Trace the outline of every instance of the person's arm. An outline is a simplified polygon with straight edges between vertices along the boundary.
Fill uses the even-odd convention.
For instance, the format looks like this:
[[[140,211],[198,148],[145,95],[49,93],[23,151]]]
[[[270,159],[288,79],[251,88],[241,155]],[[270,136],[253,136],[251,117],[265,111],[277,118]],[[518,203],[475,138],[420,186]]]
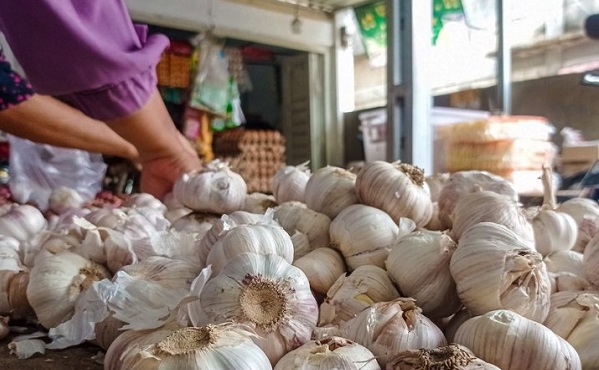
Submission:
[[[0,111],[0,130],[35,142],[105,154],[123,157],[134,161],[138,159],[138,153],[136,148],[108,127],[105,123],[92,119],[76,109],[49,96],[34,94],[27,100],[9,108]]]
[[[158,90],[155,90],[146,104],[138,111],[125,117],[107,121],[108,125],[116,132],[135,146],[139,153],[139,161],[142,166],[140,190],[152,194],[161,199],[170,191],[174,183],[181,174],[201,167],[201,163],[196,152],[189,143],[176,128],[163,102]]]

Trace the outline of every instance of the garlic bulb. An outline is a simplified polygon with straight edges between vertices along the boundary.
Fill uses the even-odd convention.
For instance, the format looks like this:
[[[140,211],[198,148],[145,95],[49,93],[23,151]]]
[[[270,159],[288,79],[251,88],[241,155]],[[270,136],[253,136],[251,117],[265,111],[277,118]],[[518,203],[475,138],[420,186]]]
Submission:
[[[209,214],[201,213],[195,213],[195,212],[187,215],[176,220],[172,223],[171,228],[180,232],[191,233],[196,233],[201,239],[205,236],[213,226],[219,219],[217,216]]]
[[[580,357],[583,369],[596,369],[599,365],[599,354],[597,351],[597,344],[599,340],[599,292],[566,292],[554,293],[551,298],[551,309],[549,315],[543,324],[571,344],[577,352]]]
[[[588,281],[597,286],[599,286],[599,234],[590,240],[584,251],[583,260],[583,267],[584,275]]]
[[[10,331],[9,324],[8,326],[9,317],[6,317],[0,316],[0,341],[7,337],[9,335]]]
[[[574,219],[569,215],[565,213],[547,209],[541,211],[533,218],[532,223],[536,248],[543,256],[547,256],[553,252],[563,250],[569,250],[575,245],[578,235],[578,227]]]
[[[208,318],[214,322],[223,322],[231,320],[249,326],[259,337],[253,338],[254,342],[266,353],[272,364],[276,363],[283,355],[309,341],[318,317],[318,307],[310,290],[309,281],[301,270],[291,265],[284,259],[272,254],[264,256],[250,253],[244,253],[236,256],[226,265],[219,275],[208,281],[200,295],[200,303]]]
[[[485,171],[460,171],[452,174],[444,186],[438,198],[439,210],[439,218],[442,224],[448,229],[452,228],[456,205],[458,204],[462,197],[470,193],[481,190],[492,191],[496,193],[505,195],[512,200],[517,201],[519,197],[513,185],[508,181],[501,177]]]
[[[278,170],[272,178],[272,192],[278,204],[290,201],[295,201],[304,202],[306,186],[310,177],[310,172],[307,161],[297,166],[287,166]]]
[[[204,266],[209,253],[213,246],[216,242],[223,231],[236,225],[252,224],[260,222],[265,222],[264,218],[265,216],[252,213],[245,211],[235,211],[225,216],[224,214],[220,219],[211,221],[212,226],[201,241],[198,250],[198,258]]]
[[[311,341],[304,344],[300,347],[288,353],[280,359],[273,370],[314,370],[318,369],[359,370],[381,370],[373,354],[368,349],[361,345],[343,338],[334,336],[319,340]]]
[[[291,240],[293,245],[294,253],[293,260],[303,257],[311,251],[310,243],[308,237],[304,234],[298,231],[291,235]]]
[[[583,255],[582,253],[569,250],[563,250],[554,252],[546,256],[543,260],[546,266],[547,271],[553,273],[568,272],[577,275],[583,276]]]
[[[456,290],[456,286],[450,273],[449,266],[451,258],[458,245],[445,233],[424,230],[414,232],[399,239],[392,248],[386,261],[386,265],[389,275],[404,295],[414,298],[425,315],[430,318],[440,318],[452,315],[460,308],[461,304]]]
[[[130,208],[149,208],[154,209],[164,214],[167,212],[167,206],[162,202],[158,199],[152,195],[148,193],[137,193],[132,195],[123,203],[123,207]]]
[[[479,316],[473,317],[460,326],[455,335],[455,342],[469,348],[478,357],[497,366],[503,370],[520,370],[524,369],[547,370],[565,369],[572,370],[581,370],[580,359],[574,348],[563,339],[541,324],[526,318],[510,310],[494,310]]]
[[[578,234],[576,243],[572,249],[576,251],[583,252],[586,246],[593,237],[599,233],[599,206],[595,200],[584,198],[572,198],[560,204],[556,210],[570,215],[576,222],[578,226]]]
[[[510,309],[534,321],[542,322],[548,314],[549,306],[550,282],[541,255],[533,249],[515,233],[502,225],[482,221],[468,230],[460,240],[450,262],[450,272],[456,284],[458,294],[463,304],[475,315],[480,315],[496,309]]]
[[[551,294],[564,291],[579,291],[592,289],[592,284],[586,279],[578,274],[574,274],[569,272],[565,272],[553,273],[549,272],[548,274],[551,282]]]
[[[311,210],[304,203],[292,201],[281,204],[274,209],[273,218],[291,235],[298,231],[307,236],[312,250],[322,247],[329,246],[330,242],[329,229],[330,229],[331,219],[325,214]]]
[[[406,163],[395,162],[391,163],[380,161],[375,161],[366,164],[358,174],[356,180],[356,192],[361,203],[378,208],[387,212],[397,223],[402,216],[411,219],[420,227],[427,225],[432,217],[433,207],[428,186],[425,181],[424,174],[421,169]]]
[[[93,282],[109,277],[108,271],[103,267],[76,254],[69,252],[62,252],[42,260],[32,268],[27,289],[27,298],[35,312],[40,323],[47,328],[51,328],[69,319],[73,313],[74,305],[79,294],[88,288]]]
[[[206,164],[204,168],[200,170],[184,174],[175,182],[173,192],[177,200],[181,202],[183,205],[196,211],[223,214],[232,212],[243,208],[245,204],[247,193],[247,186],[245,180],[238,174],[229,169],[228,165],[216,160]]]
[[[501,370],[501,369],[478,358],[467,348],[461,345],[453,343],[446,346],[430,349],[410,350],[402,352],[387,363],[387,370],[435,370],[439,369],[464,370]]]
[[[518,203],[504,195],[489,191],[477,191],[463,196],[455,208],[453,223],[453,227],[450,234],[454,240],[459,241],[465,231],[472,226],[481,222],[491,222],[505,226],[522,238],[527,241],[531,248],[534,248],[534,233],[531,225],[525,216],[523,210]]]
[[[74,189],[64,186],[60,186],[51,190],[48,202],[49,208],[52,212],[57,214],[61,214],[73,209],[81,208],[85,202],[82,196]]]
[[[273,208],[277,206],[277,203],[273,195],[270,195],[258,192],[248,194],[243,210],[248,212],[260,214],[264,214],[269,208]]]
[[[533,226],[535,245],[538,252],[545,256],[553,252],[561,250],[569,250],[575,245],[578,235],[578,226],[575,220],[569,215],[565,213],[554,211],[557,207],[556,202],[553,177],[552,172],[550,167],[544,166],[542,179],[544,190],[544,201],[542,207],[533,218],[531,222]]]
[[[238,327],[230,325],[209,325],[201,328],[191,327],[173,329],[165,328],[152,331],[128,331],[117,338],[107,351],[104,363],[104,370],[119,370],[142,369],[146,370],[173,369],[198,370],[202,369],[219,370],[241,369],[248,370],[262,370],[273,369],[267,357],[251,340],[251,334]]]
[[[315,171],[307,182],[305,190],[304,200],[309,209],[322,213],[333,219],[345,208],[358,202],[355,190],[356,175],[342,168],[331,166],[326,166]]]
[[[214,274],[218,274],[225,265],[234,257],[239,254],[246,252],[265,255],[270,254],[275,254],[285,259],[287,262],[292,263],[294,256],[294,247],[290,236],[280,226],[272,224],[253,224],[249,225],[239,225],[223,232],[208,254],[206,261],[206,265],[211,265]]]
[[[98,227],[104,227],[114,229],[126,220],[128,216],[123,210],[119,209],[115,209],[101,208],[102,209],[93,210],[88,214],[84,216],[85,219]]]
[[[360,204],[354,204],[341,211],[331,223],[330,228],[330,235],[332,247],[339,250],[343,255],[350,271],[364,265],[373,265],[384,268],[389,251],[398,237],[398,226],[387,213],[377,208]]]
[[[330,324],[336,324],[350,319],[366,308],[377,302],[381,302],[390,301],[399,297],[399,293],[391,281],[386,271],[376,266],[370,265],[366,265],[356,268],[348,277],[344,274],[340,276],[327,293],[326,301],[321,305],[319,322],[319,326]]]
[[[440,194],[443,188],[449,181],[451,177],[451,173],[436,173],[425,178],[425,182],[428,183],[431,200],[433,202],[438,202]]]
[[[342,324],[340,328],[344,337],[361,344],[373,352],[382,368],[386,367],[387,361],[404,351],[412,349],[431,348],[447,345],[447,342],[442,332],[432,321],[422,314],[420,308],[416,306],[414,299],[410,298],[399,298],[392,301],[376,303],[362,311],[354,318]]]
[[[309,281],[311,289],[320,294],[326,294],[338,278],[346,271],[345,267],[345,263],[341,255],[336,251],[330,248],[322,247],[312,251],[300,258],[294,260],[293,265],[303,271],[306,275]]]
[[[34,236],[43,230],[47,226],[47,222],[40,210],[32,206],[25,204],[12,204],[7,207],[2,207],[0,214],[0,235],[2,235],[14,238],[22,242],[31,240]]]

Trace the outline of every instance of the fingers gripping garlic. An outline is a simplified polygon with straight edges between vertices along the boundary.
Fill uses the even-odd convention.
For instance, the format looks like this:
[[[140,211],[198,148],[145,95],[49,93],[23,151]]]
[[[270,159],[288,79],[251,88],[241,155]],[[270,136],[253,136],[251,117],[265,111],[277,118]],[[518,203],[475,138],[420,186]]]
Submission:
[[[397,162],[391,163],[380,161],[374,161],[365,165],[358,174],[356,180],[356,192],[361,203],[386,211],[397,223],[402,216],[411,219],[421,228],[430,222],[433,212],[433,207],[428,186],[424,180],[424,174],[422,170],[409,164]]]
[[[272,254],[264,256],[250,253],[244,253],[236,256],[226,265],[219,275],[207,282],[200,296],[200,303],[208,318],[217,323],[231,320],[249,326],[259,337],[252,340],[266,353],[272,364],[276,363],[283,355],[309,341],[318,317],[318,307],[310,289],[309,282],[305,274],[282,258]]]
[[[458,294],[463,304],[475,315],[480,315],[495,309],[510,309],[530,319],[541,322],[547,317],[549,307],[550,283],[541,254],[530,248],[529,244],[505,226],[488,222],[482,222],[470,228],[460,240],[450,262],[450,272],[456,284]]]

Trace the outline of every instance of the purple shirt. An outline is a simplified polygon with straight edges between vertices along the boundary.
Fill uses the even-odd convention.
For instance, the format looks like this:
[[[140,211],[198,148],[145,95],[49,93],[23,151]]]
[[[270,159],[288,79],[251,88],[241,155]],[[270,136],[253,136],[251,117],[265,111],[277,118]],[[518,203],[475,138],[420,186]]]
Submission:
[[[0,0],[0,28],[4,33],[16,57],[26,73],[28,79],[36,92],[59,97],[82,110],[87,114],[98,119],[112,119],[133,113],[145,103],[156,88],[156,77],[155,68],[164,49],[168,47],[169,41],[164,35],[147,36],[147,27],[134,25],[122,0]]]

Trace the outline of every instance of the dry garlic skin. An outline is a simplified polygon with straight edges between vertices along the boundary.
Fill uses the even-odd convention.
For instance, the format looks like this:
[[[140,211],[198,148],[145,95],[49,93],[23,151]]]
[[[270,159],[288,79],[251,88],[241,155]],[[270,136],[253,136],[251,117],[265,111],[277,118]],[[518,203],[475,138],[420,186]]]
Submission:
[[[263,256],[251,253],[244,253],[236,256],[225,266],[218,276],[207,282],[200,296],[200,303],[208,318],[217,323],[231,321],[247,325],[258,334],[259,338],[253,339],[261,347],[274,365],[284,354],[310,340],[314,328],[318,317],[318,306],[311,292],[308,279],[304,273],[281,257],[272,254]]]
[[[315,171],[307,182],[305,190],[304,201],[309,208],[317,212],[323,213],[333,219],[345,208],[358,202],[355,190],[356,175],[345,169],[333,166],[326,166]]]

